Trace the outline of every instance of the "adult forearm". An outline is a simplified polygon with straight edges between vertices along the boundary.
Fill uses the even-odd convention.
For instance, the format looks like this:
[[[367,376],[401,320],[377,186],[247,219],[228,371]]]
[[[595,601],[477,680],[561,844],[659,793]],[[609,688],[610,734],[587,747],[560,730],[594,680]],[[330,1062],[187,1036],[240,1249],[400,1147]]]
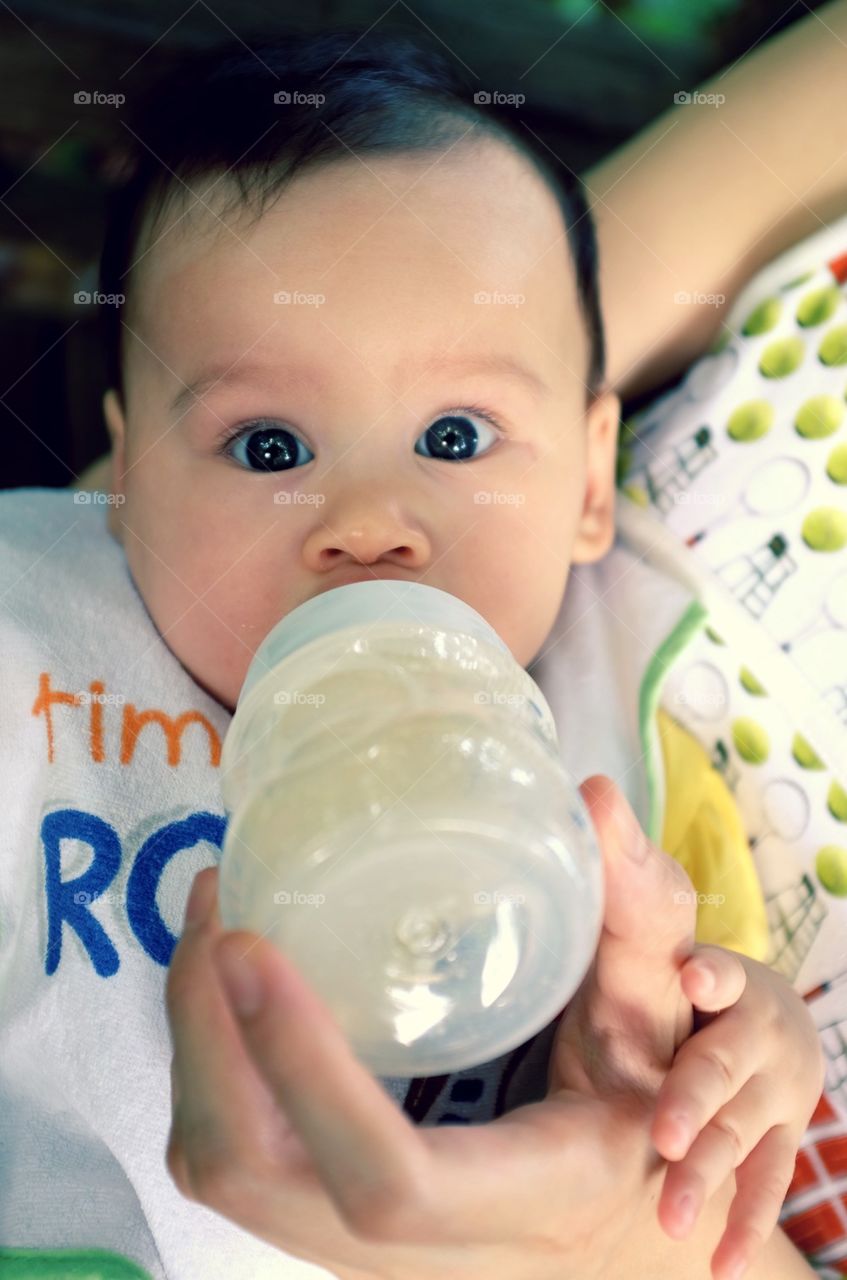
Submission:
[[[719,328],[721,314],[746,280],[770,260],[847,208],[847,160],[843,124],[847,116],[847,0],[835,0],[759,46],[700,87],[703,95],[724,95],[719,105],[701,100],[673,106],[649,127],[584,175],[597,223],[601,258],[601,293],[606,324],[610,383],[626,396],[658,384],[700,355]],[[724,305],[707,299],[724,296]]]

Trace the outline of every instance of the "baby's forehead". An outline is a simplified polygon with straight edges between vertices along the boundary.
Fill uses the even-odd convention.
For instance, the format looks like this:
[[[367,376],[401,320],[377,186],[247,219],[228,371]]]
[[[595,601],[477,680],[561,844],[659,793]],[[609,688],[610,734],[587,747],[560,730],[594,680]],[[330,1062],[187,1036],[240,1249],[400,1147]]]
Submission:
[[[170,351],[225,342],[228,331],[255,340],[273,324],[313,328],[317,312],[310,312],[308,298],[328,300],[320,318],[332,323],[342,340],[368,324],[382,325],[384,342],[440,331],[446,345],[474,327],[482,345],[494,333],[512,332],[523,343],[530,328],[552,349],[584,345],[571,260],[561,211],[556,198],[531,162],[496,140],[448,150],[359,157],[304,170],[262,208],[256,199],[245,201],[231,177],[210,174],[195,178],[166,203],[142,245],[135,286],[140,337],[153,346],[161,339]],[[276,304],[279,294],[303,298],[300,312]],[[583,357],[571,354],[575,368]]]
[[[147,218],[135,254],[140,289],[149,281],[176,277],[184,268],[199,262],[218,269],[226,260],[243,261],[267,247],[281,264],[328,271],[341,256],[370,267],[367,250],[374,256],[404,248],[407,264],[452,252],[457,270],[480,274],[478,284],[495,283],[498,273],[512,280],[531,270],[543,254],[547,273],[557,268],[571,272],[562,213],[556,197],[530,161],[497,138],[487,137],[471,145],[462,143],[447,149],[355,156],[305,168],[261,205],[258,188],[252,188],[246,199],[231,176],[213,172],[195,176],[185,184],[172,184],[152,226]]]

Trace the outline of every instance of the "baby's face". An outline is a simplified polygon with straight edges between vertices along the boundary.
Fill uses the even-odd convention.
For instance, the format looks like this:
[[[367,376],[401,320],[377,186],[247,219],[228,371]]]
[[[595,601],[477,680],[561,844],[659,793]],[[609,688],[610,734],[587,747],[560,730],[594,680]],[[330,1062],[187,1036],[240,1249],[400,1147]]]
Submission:
[[[346,161],[301,176],[257,222],[243,211],[222,221],[199,205],[180,221],[178,206],[132,276],[136,302],[126,331],[126,405],[108,392],[104,406],[114,446],[114,491],[125,496],[110,525],[122,542],[135,584],[166,643],[199,684],[232,710],[253,654],[275,623],[300,604],[352,575],[402,578],[445,590],[466,601],[492,625],[524,667],[540,652],[560,606],[571,563],[598,559],[613,537],[613,480],[618,401],[608,393],[585,412],[588,349],[561,217],[555,199],[529,166],[499,143],[477,149],[457,146],[445,156],[414,154]],[[209,179],[193,187],[218,214],[235,188]],[[243,427],[236,441],[220,437]]]

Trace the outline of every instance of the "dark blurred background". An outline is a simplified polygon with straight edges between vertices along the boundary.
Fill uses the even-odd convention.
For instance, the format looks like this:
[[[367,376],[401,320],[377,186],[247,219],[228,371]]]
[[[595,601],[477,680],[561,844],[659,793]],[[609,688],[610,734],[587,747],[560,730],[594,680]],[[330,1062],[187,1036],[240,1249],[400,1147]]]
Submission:
[[[106,383],[92,307],[74,297],[95,290],[106,193],[119,180],[128,137],[118,107],[79,100],[90,93],[135,95],[185,53],[235,35],[245,42],[286,30],[318,30],[337,25],[424,33],[464,63],[481,88],[526,94],[521,118],[573,169],[582,172],[673,104],[673,93],[691,88],[816,7],[814,0],[584,0],[413,0],[317,0],[309,6],[300,0],[195,0],[186,6],[164,0],[11,0],[0,0],[0,428],[3,440],[0,486],[66,486],[109,447],[100,404]]]

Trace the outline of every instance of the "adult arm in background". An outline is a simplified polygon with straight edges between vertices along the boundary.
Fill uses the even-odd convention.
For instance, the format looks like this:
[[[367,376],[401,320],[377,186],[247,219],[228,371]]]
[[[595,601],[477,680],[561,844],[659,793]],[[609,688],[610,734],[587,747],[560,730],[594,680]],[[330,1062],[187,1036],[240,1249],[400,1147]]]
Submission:
[[[847,0],[834,0],[760,45],[701,86],[702,93],[725,95],[720,105],[692,102],[674,106],[582,176],[597,226],[601,268],[601,300],[606,330],[608,382],[624,399],[656,388],[700,357],[717,333],[733,297],[758,269],[847,210]],[[677,302],[677,292],[724,297],[721,305]]]

